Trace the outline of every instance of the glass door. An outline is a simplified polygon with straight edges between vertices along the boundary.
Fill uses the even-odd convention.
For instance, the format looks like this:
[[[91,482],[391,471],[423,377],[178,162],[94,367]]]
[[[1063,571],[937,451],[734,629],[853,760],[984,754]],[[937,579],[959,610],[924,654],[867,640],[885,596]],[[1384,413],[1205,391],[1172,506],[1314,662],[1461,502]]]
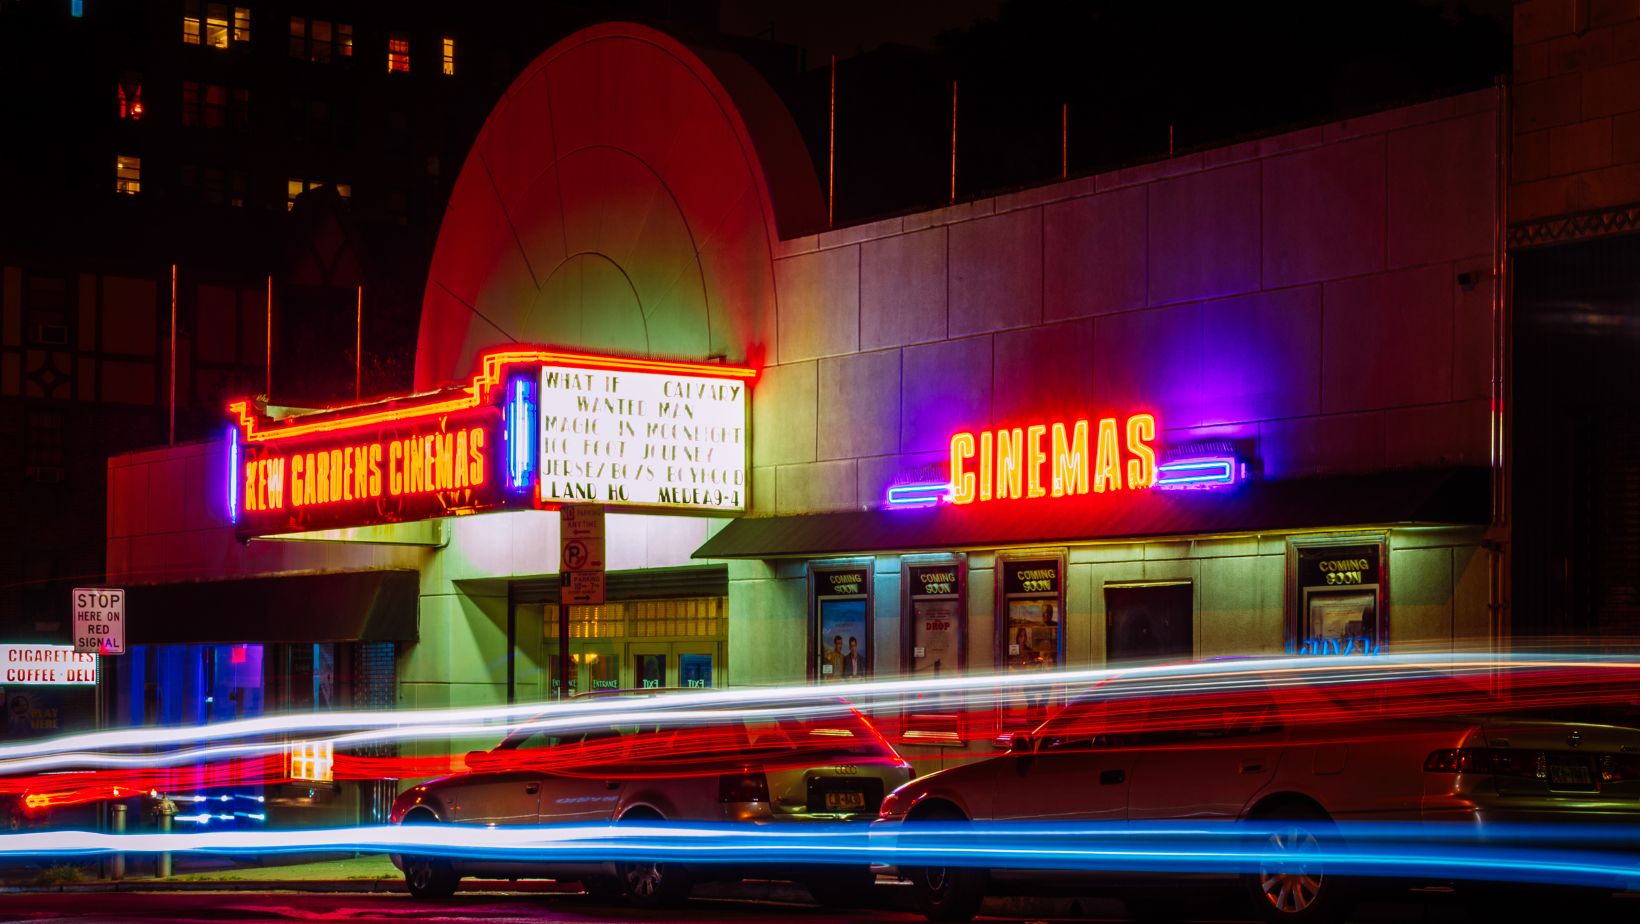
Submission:
[[[722,679],[719,673],[721,665],[718,655],[718,645],[707,643],[679,642],[671,646],[674,652],[673,662],[676,667],[678,680],[677,685],[684,688],[709,688],[722,685]]]
[[[571,671],[569,686],[571,695],[591,691],[619,689],[621,682],[617,645],[611,641],[596,639],[572,639],[570,647]],[[558,644],[555,640],[544,645],[546,668],[550,689],[556,689],[558,664]]]
[[[634,643],[628,646],[630,654],[628,660],[632,672],[629,687],[636,689],[651,689],[664,688],[675,685],[676,673],[667,671],[671,646],[664,643]]]

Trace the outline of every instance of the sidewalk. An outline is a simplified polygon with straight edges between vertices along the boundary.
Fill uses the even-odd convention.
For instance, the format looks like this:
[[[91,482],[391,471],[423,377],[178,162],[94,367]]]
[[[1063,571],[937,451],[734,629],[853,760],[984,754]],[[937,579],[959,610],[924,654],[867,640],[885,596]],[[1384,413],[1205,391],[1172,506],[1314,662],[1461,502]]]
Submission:
[[[131,873],[119,881],[91,877],[73,880],[67,865],[37,869],[0,869],[0,894],[47,892],[76,893],[217,891],[256,892],[287,891],[329,893],[407,893],[402,875],[385,855],[368,855],[294,864],[232,867],[206,871],[186,871],[165,879]],[[580,884],[573,881],[463,879],[462,892],[580,893]],[[810,894],[801,886],[787,882],[752,881],[733,885],[733,898],[810,904]],[[730,891],[726,884],[704,883],[697,887],[697,895],[708,896]]]
[[[184,869],[165,879],[152,877],[150,861],[132,859],[126,877],[120,880],[108,879],[102,863],[65,864],[42,868],[17,868],[0,871],[0,892],[240,891],[387,892],[405,892],[403,877],[385,855],[369,855],[281,865],[229,865],[214,869]],[[500,883],[509,890],[532,891],[535,883],[509,883]]]

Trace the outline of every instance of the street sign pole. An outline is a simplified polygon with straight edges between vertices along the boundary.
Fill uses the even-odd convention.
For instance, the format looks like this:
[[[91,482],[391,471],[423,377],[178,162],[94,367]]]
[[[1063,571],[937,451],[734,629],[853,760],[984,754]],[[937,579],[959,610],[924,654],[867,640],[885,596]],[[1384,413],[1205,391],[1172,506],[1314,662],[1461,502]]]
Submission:
[[[559,655],[558,676],[558,695],[561,700],[566,699],[570,696],[569,682],[571,666],[570,639],[570,605],[562,601],[561,597],[558,616]]]
[[[559,693],[561,700],[570,697],[569,681],[572,662],[570,650],[570,606],[575,605],[602,605],[605,601],[604,562],[605,531],[604,506],[597,504],[566,504],[560,508],[560,566],[559,641]],[[589,665],[589,676],[583,692],[592,690]]]

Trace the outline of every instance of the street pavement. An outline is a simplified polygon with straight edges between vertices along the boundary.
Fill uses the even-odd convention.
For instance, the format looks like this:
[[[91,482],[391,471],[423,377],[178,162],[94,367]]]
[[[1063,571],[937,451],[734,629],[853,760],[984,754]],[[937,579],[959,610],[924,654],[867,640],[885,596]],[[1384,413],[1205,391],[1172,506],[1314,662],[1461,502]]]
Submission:
[[[55,922],[97,924],[119,922],[201,922],[205,924],[267,922],[344,921],[359,924],[382,922],[521,924],[643,924],[650,922],[724,922],[728,924],[773,924],[787,921],[802,924],[852,924],[864,921],[901,922],[922,921],[919,915],[886,911],[848,912],[826,911],[810,905],[730,900],[696,900],[677,910],[643,911],[578,895],[463,893],[441,902],[419,902],[400,894],[206,893],[49,893],[11,894],[0,897],[0,921]]]
[[[260,892],[90,892],[11,893],[0,897],[0,922],[63,922],[67,924],[101,924],[105,922],[199,922],[205,924],[269,922],[344,921],[359,924],[378,922],[529,924],[648,924],[652,922],[722,922],[726,924],[850,924],[920,922],[922,917],[905,911],[881,910],[828,911],[806,903],[728,898],[695,899],[677,910],[645,911],[579,894],[470,892],[437,902],[416,901],[403,894]],[[1472,919],[1463,905],[1435,897],[1415,897],[1363,907],[1351,920],[1370,924],[1461,924]],[[987,909],[998,914],[981,919],[1038,923],[1130,920],[1119,902],[1103,901],[1092,904],[1033,910],[1031,916],[1010,915],[1003,903]],[[1244,922],[1250,920],[1231,896],[1204,891],[1177,920],[1187,922]]]

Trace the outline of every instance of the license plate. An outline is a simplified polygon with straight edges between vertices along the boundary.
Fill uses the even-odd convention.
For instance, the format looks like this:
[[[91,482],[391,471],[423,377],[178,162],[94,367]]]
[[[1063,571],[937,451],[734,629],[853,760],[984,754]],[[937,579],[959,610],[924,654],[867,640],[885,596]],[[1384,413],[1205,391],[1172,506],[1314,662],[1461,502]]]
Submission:
[[[1587,761],[1581,760],[1550,760],[1548,769],[1550,786],[1554,788],[1567,788],[1594,789],[1592,773]]]
[[[860,791],[833,791],[824,793],[824,806],[829,811],[857,811],[866,809],[866,801],[865,794]]]

